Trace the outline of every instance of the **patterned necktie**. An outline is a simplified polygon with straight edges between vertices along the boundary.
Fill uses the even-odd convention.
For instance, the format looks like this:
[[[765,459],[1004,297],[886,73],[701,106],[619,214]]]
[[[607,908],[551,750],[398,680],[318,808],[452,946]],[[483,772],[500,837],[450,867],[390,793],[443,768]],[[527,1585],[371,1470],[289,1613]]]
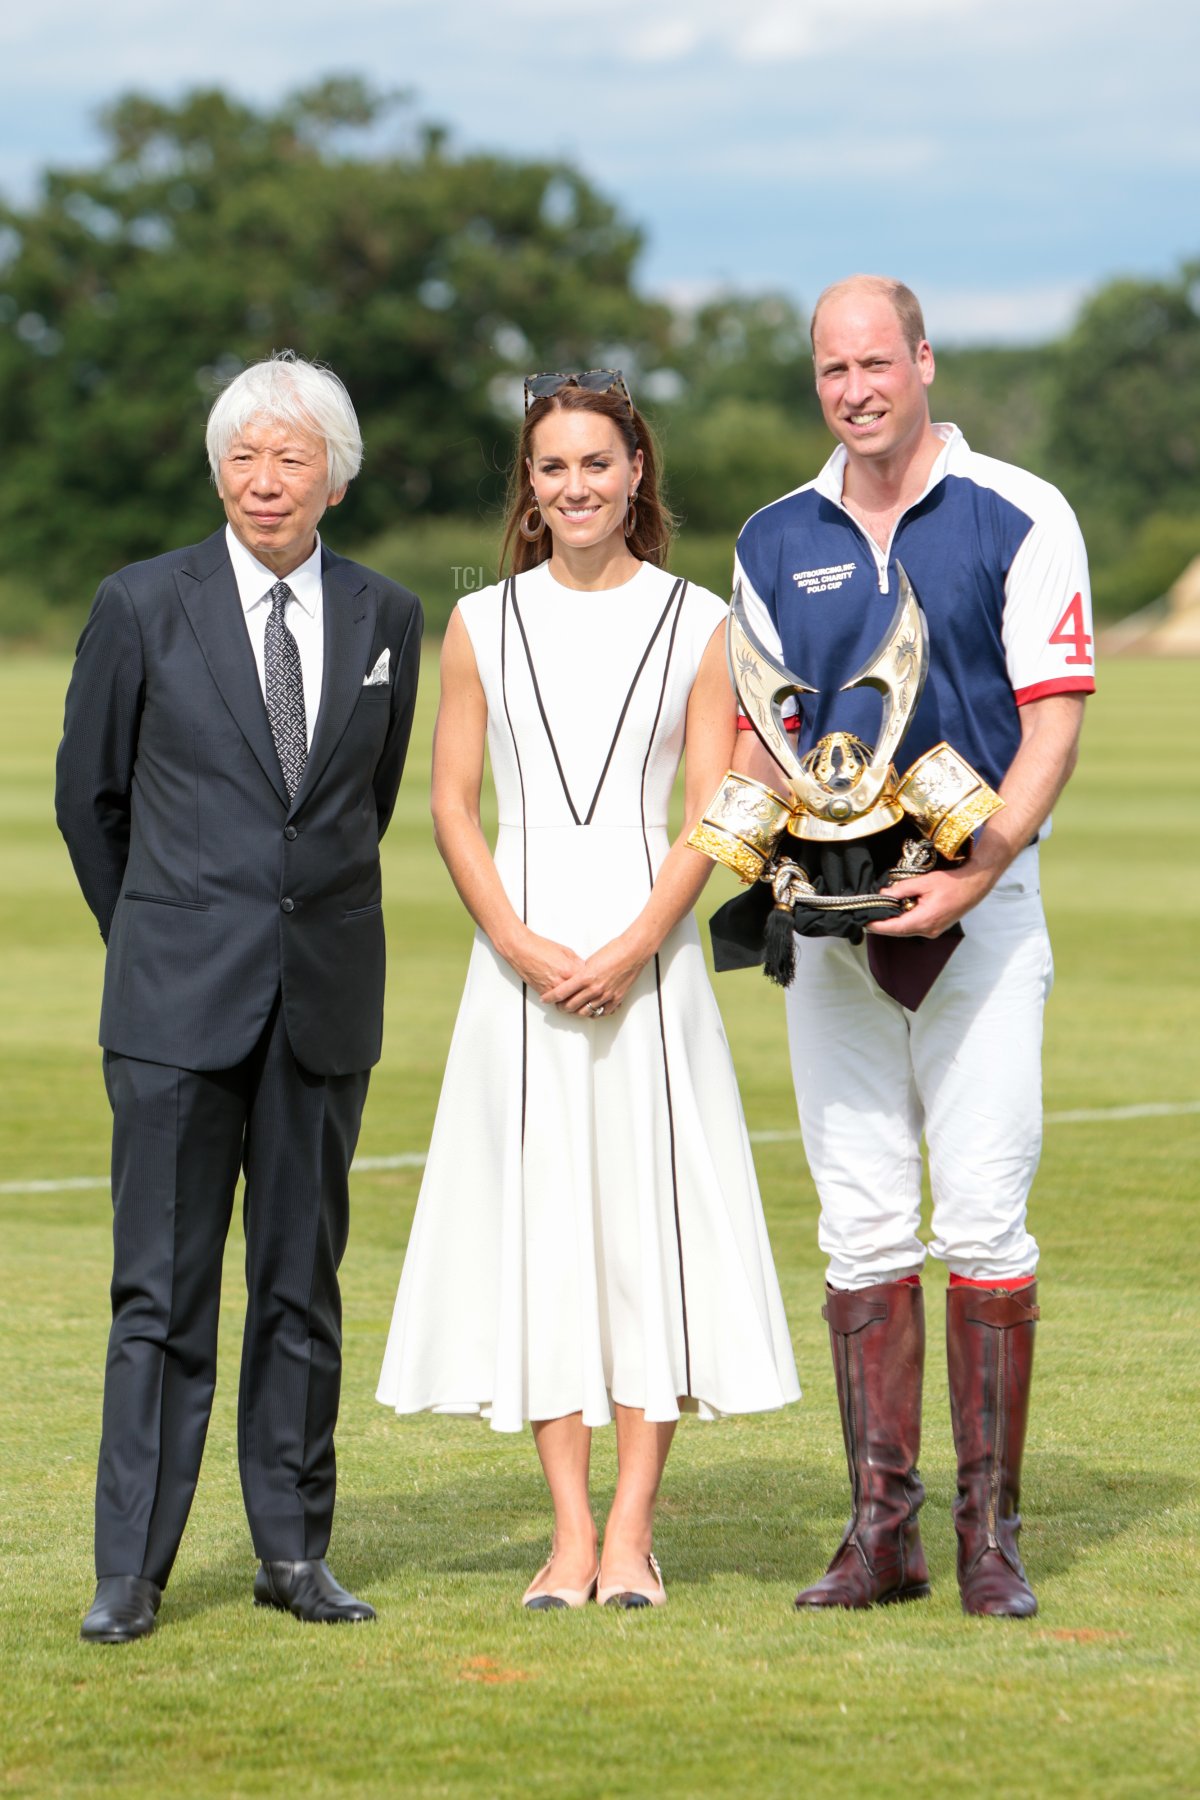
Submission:
[[[279,580],[270,591],[272,607],[266,624],[264,646],[265,693],[269,723],[289,797],[293,797],[300,782],[307,758],[307,733],[301,661],[297,643],[284,618],[285,608],[293,593],[285,582]]]

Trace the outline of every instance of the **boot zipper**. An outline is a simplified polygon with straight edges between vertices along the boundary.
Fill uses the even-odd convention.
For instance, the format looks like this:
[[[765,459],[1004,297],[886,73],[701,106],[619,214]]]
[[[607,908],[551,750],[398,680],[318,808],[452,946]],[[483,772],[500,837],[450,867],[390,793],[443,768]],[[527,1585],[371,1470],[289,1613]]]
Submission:
[[[1005,1340],[1003,1330],[994,1330],[996,1349],[996,1387],[992,1466],[989,1478],[987,1529],[988,1548],[999,1551],[997,1532],[997,1522],[1002,1455],[1001,1447],[1004,1429],[1005,1407]]]
[[[858,1462],[858,1442],[854,1402],[855,1387],[851,1380],[850,1359],[850,1338],[843,1334],[840,1339],[843,1365],[842,1371],[847,1399],[846,1413],[848,1448],[848,1458],[852,1491],[852,1504],[855,1527],[858,1523],[861,1495]]]

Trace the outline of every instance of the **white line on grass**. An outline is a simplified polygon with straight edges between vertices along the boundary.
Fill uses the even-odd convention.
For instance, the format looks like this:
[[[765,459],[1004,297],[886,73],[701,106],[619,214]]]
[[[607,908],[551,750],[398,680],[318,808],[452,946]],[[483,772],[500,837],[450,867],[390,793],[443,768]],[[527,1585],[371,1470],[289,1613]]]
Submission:
[[[1144,1103],[1101,1109],[1078,1109],[1047,1113],[1044,1121],[1048,1124],[1065,1124],[1119,1121],[1133,1119],[1182,1116],[1200,1113],[1200,1101],[1175,1103]]]
[[[49,1193],[102,1188],[108,1189],[111,1180],[107,1177],[85,1177],[54,1180],[42,1179],[0,1183],[0,1194],[26,1194]]]
[[[365,1171],[424,1167],[426,1160],[426,1155],[423,1151],[386,1156],[356,1158],[352,1166],[354,1171]]]
[[[1200,1114],[1200,1100],[1175,1103],[1140,1103],[1107,1108],[1066,1110],[1045,1113],[1046,1125],[1094,1123],[1113,1123],[1136,1119],[1182,1117]],[[110,1179],[106,1176],[0,1182],[0,1195],[20,1195],[110,1188]],[[358,1157],[353,1164],[353,1172],[385,1171],[406,1168],[422,1168],[427,1160],[424,1152],[411,1152],[385,1156]],[[799,1130],[752,1130],[749,1135],[752,1142],[762,1144],[799,1142]]]

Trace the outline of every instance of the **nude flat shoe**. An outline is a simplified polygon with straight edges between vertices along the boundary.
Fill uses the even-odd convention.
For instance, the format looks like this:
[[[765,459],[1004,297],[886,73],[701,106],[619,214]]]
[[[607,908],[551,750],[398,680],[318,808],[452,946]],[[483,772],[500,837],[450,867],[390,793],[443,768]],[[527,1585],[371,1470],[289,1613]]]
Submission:
[[[537,1585],[551,1568],[553,1561],[553,1553],[526,1591],[521,1603],[527,1610],[540,1611],[581,1608],[590,1602],[596,1594],[600,1571],[598,1566],[591,1580],[585,1587],[574,1589],[562,1587],[554,1589],[538,1589]]]
[[[645,1591],[625,1589],[615,1586],[598,1586],[597,1603],[604,1606],[615,1606],[625,1610],[633,1610],[648,1607],[660,1607],[666,1604],[667,1596],[660,1567],[654,1555],[650,1554],[646,1559],[654,1584]]]

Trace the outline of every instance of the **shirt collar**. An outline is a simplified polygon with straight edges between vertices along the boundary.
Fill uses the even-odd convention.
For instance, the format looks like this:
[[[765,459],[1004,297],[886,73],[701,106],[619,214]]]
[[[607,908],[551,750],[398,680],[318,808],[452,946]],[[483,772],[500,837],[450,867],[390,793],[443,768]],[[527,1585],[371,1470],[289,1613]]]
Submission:
[[[937,423],[931,428],[942,440],[943,446],[931,470],[922,495],[922,499],[946,476],[957,459],[968,447],[960,429],[953,423]],[[844,446],[839,444],[814,480],[813,486],[824,496],[841,506],[847,454]]]
[[[257,605],[269,598],[270,591],[280,578],[256,558],[241,542],[227,523],[226,542],[243,612],[248,613]],[[293,596],[310,617],[315,617],[322,593],[321,564],[322,545],[318,532],[314,549],[309,558],[285,578]]]

